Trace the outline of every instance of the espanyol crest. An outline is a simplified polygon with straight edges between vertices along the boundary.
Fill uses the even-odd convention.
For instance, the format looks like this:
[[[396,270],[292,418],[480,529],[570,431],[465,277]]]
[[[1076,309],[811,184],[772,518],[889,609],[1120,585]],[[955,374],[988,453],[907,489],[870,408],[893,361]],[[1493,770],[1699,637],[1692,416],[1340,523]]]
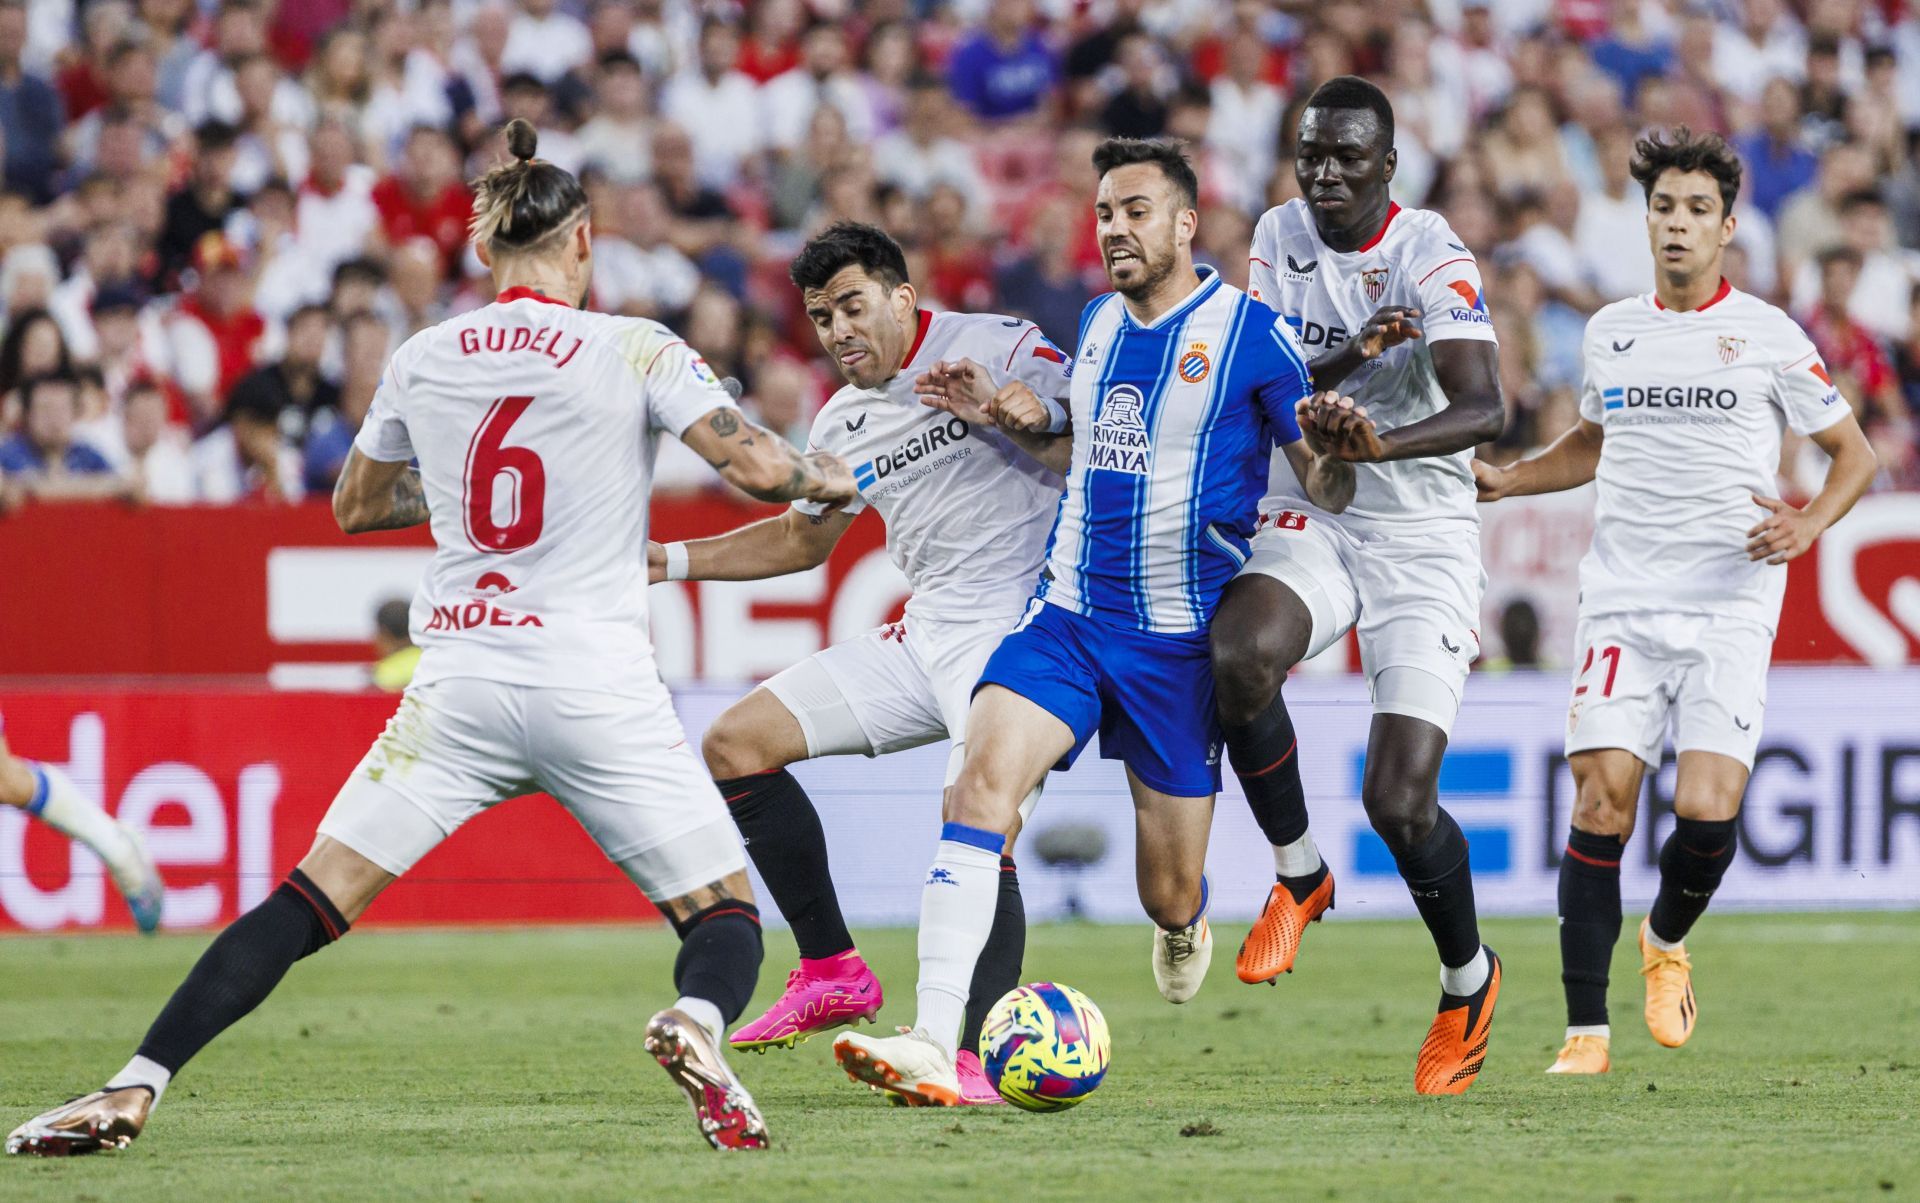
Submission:
[[[1360,274],[1362,291],[1370,303],[1378,303],[1384,294],[1389,274],[1387,266],[1363,270]]]

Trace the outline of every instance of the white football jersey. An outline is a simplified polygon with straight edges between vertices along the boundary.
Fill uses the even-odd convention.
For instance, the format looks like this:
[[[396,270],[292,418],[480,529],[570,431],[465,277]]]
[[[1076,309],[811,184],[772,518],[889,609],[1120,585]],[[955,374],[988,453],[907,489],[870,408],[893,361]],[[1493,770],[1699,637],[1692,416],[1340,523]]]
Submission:
[[[986,367],[996,389],[1017,378],[1041,397],[1061,402],[1069,393],[1070,360],[1030,322],[989,314],[921,312],[915,341],[899,374],[877,389],[843,387],[820,409],[810,434],[809,449],[834,452],[850,464],[861,496],[845,510],[856,514],[871,504],[885,521],[887,553],[914,590],[905,613],[924,618],[969,621],[1021,613],[1036,586],[1065,481],[1026,455],[997,430],[978,428],[926,404],[914,391],[915,377],[936,362],[969,359]],[[793,507],[809,515],[823,512],[820,504],[796,501]]]
[[[1581,417],[1605,427],[1598,471],[1594,542],[1580,569],[1582,614],[1679,610],[1746,618],[1775,629],[1786,582],[1787,568],[1748,559],[1747,532],[1767,514],[1751,496],[1774,496],[1783,423],[1804,435],[1826,429],[1850,414],[1808,337],[1784,312],[1723,282],[1715,298],[1695,311],[1671,312],[1651,294],[1609,304],[1589,319],[1584,344],[1585,379],[1580,404]]]
[[[1309,361],[1350,339],[1382,305],[1418,307],[1424,336],[1391,349],[1340,383],[1339,390],[1365,406],[1375,426],[1383,431],[1411,424],[1446,408],[1447,400],[1434,371],[1430,346],[1445,339],[1496,341],[1475,259],[1437,212],[1391,206],[1385,225],[1373,239],[1352,252],[1334,252],[1321,241],[1305,201],[1296,199],[1268,211],[1257,224],[1250,253],[1249,293],[1281,314],[1298,335]],[[1448,456],[1356,465],[1355,499],[1343,514],[1329,519],[1351,525],[1379,521],[1477,524],[1470,449]],[[1316,513],[1283,453],[1274,454],[1264,513],[1290,509]]]
[[[362,455],[390,463],[417,457],[437,550],[411,606],[411,635],[423,653],[414,681],[459,677],[631,694],[659,684],[648,632],[646,549],[650,474],[659,432],[678,435],[704,416],[734,404],[702,359],[669,329],[654,321],[580,311],[518,288],[491,304],[416,333],[394,354],[355,443]]]

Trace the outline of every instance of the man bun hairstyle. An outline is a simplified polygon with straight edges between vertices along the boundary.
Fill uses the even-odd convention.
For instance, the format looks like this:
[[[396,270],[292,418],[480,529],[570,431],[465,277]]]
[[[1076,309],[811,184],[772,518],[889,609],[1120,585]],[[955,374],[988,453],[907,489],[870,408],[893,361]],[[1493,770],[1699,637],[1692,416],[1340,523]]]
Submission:
[[[1109,138],[1098,145],[1092,154],[1092,163],[1101,178],[1121,166],[1145,163],[1156,165],[1173,186],[1177,197],[1186,208],[1197,208],[1199,187],[1196,174],[1186,155],[1183,142],[1171,139],[1153,139]]]
[[[1358,76],[1344,75],[1331,78],[1322,84],[1311,94],[1304,108],[1327,110],[1362,110],[1374,113],[1388,149],[1394,147],[1395,121],[1391,104],[1385,93],[1376,85]]]
[[[503,133],[512,162],[493,168],[473,184],[474,196],[470,226],[470,239],[495,254],[545,250],[548,240],[557,241],[587,210],[587,196],[576,178],[553,163],[535,158],[539,134],[530,123],[517,117],[506,124]]]
[[[858,266],[871,278],[890,291],[908,282],[908,271],[903,251],[895,240],[878,227],[860,222],[842,221],[835,223],[807,242],[790,264],[789,279],[803,291],[822,290],[833,276],[850,266]]]
[[[1710,175],[1717,182],[1723,203],[1723,216],[1730,214],[1738,194],[1742,176],[1740,159],[1720,135],[1710,132],[1696,134],[1684,125],[1672,128],[1670,139],[1658,130],[1636,141],[1630,171],[1649,200],[1660,175],[1670,169],[1686,173],[1698,171]]]

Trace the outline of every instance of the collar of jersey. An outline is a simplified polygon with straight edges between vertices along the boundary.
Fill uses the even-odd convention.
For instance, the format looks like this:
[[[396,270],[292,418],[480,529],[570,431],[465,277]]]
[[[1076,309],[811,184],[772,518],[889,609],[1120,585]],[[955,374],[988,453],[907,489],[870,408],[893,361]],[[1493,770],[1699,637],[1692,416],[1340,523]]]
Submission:
[[[1722,277],[1718,288],[1712,297],[1692,311],[1670,311],[1659,298],[1656,292],[1651,295],[1655,310],[1665,312],[1674,312],[1682,316],[1691,313],[1701,313],[1726,299],[1732,291],[1732,286],[1726,278]]]
[[[500,292],[496,297],[496,303],[508,303],[523,299],[532,300],[542,303],[556,305],[567,308],[573,307],[564,301],[545,295],[525,286],[514,286]]]
[[[1220,283],[1220,276],[1212,267],[1196,264],[1195,269],[1201,281],[1194,290],[1181,302],[1149,323],[1142,323],[1135,319],[1127,308],[1123,299],[1120,306],[1123,324],[1135,328],[1145,330],[1157,329],[1175,322],[1207,298]]]
[[[901,371],[905,372],[912,364],[923,344],[933,319],[932,311],[924,309],[917,309],[917,327],[914,339],[902,363]]]

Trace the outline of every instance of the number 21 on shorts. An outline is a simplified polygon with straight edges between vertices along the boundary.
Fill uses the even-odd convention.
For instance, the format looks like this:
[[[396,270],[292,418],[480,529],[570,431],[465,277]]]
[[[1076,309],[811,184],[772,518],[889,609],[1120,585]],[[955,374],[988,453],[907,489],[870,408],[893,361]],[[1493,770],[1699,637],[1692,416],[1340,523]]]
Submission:
[[[1569,713],[1569,727],[1576,725],[1581,708],[1590,689],[1589,673],[1594,669],[1596,659],[1602,662],[1605,672],[1598,691],[1601,698],[1610,698],[1616,682],[1621,656],[1621,649],[1617,644],[1598,647],[1590,645],[1586,650],[1580,671],[1577,676]]]
[[[507,396],[496,399],[477,428],[469,446],[464,470],[462,515],[469,543],[482,552],[507,553],[527,548],[539,539],[544,523],[545,468],[540,456],[528,447],[503,445],[507,433],[533,403],[531,396]],[[496,489],[510,489],[510,503],[504,523],[495,520]]]

